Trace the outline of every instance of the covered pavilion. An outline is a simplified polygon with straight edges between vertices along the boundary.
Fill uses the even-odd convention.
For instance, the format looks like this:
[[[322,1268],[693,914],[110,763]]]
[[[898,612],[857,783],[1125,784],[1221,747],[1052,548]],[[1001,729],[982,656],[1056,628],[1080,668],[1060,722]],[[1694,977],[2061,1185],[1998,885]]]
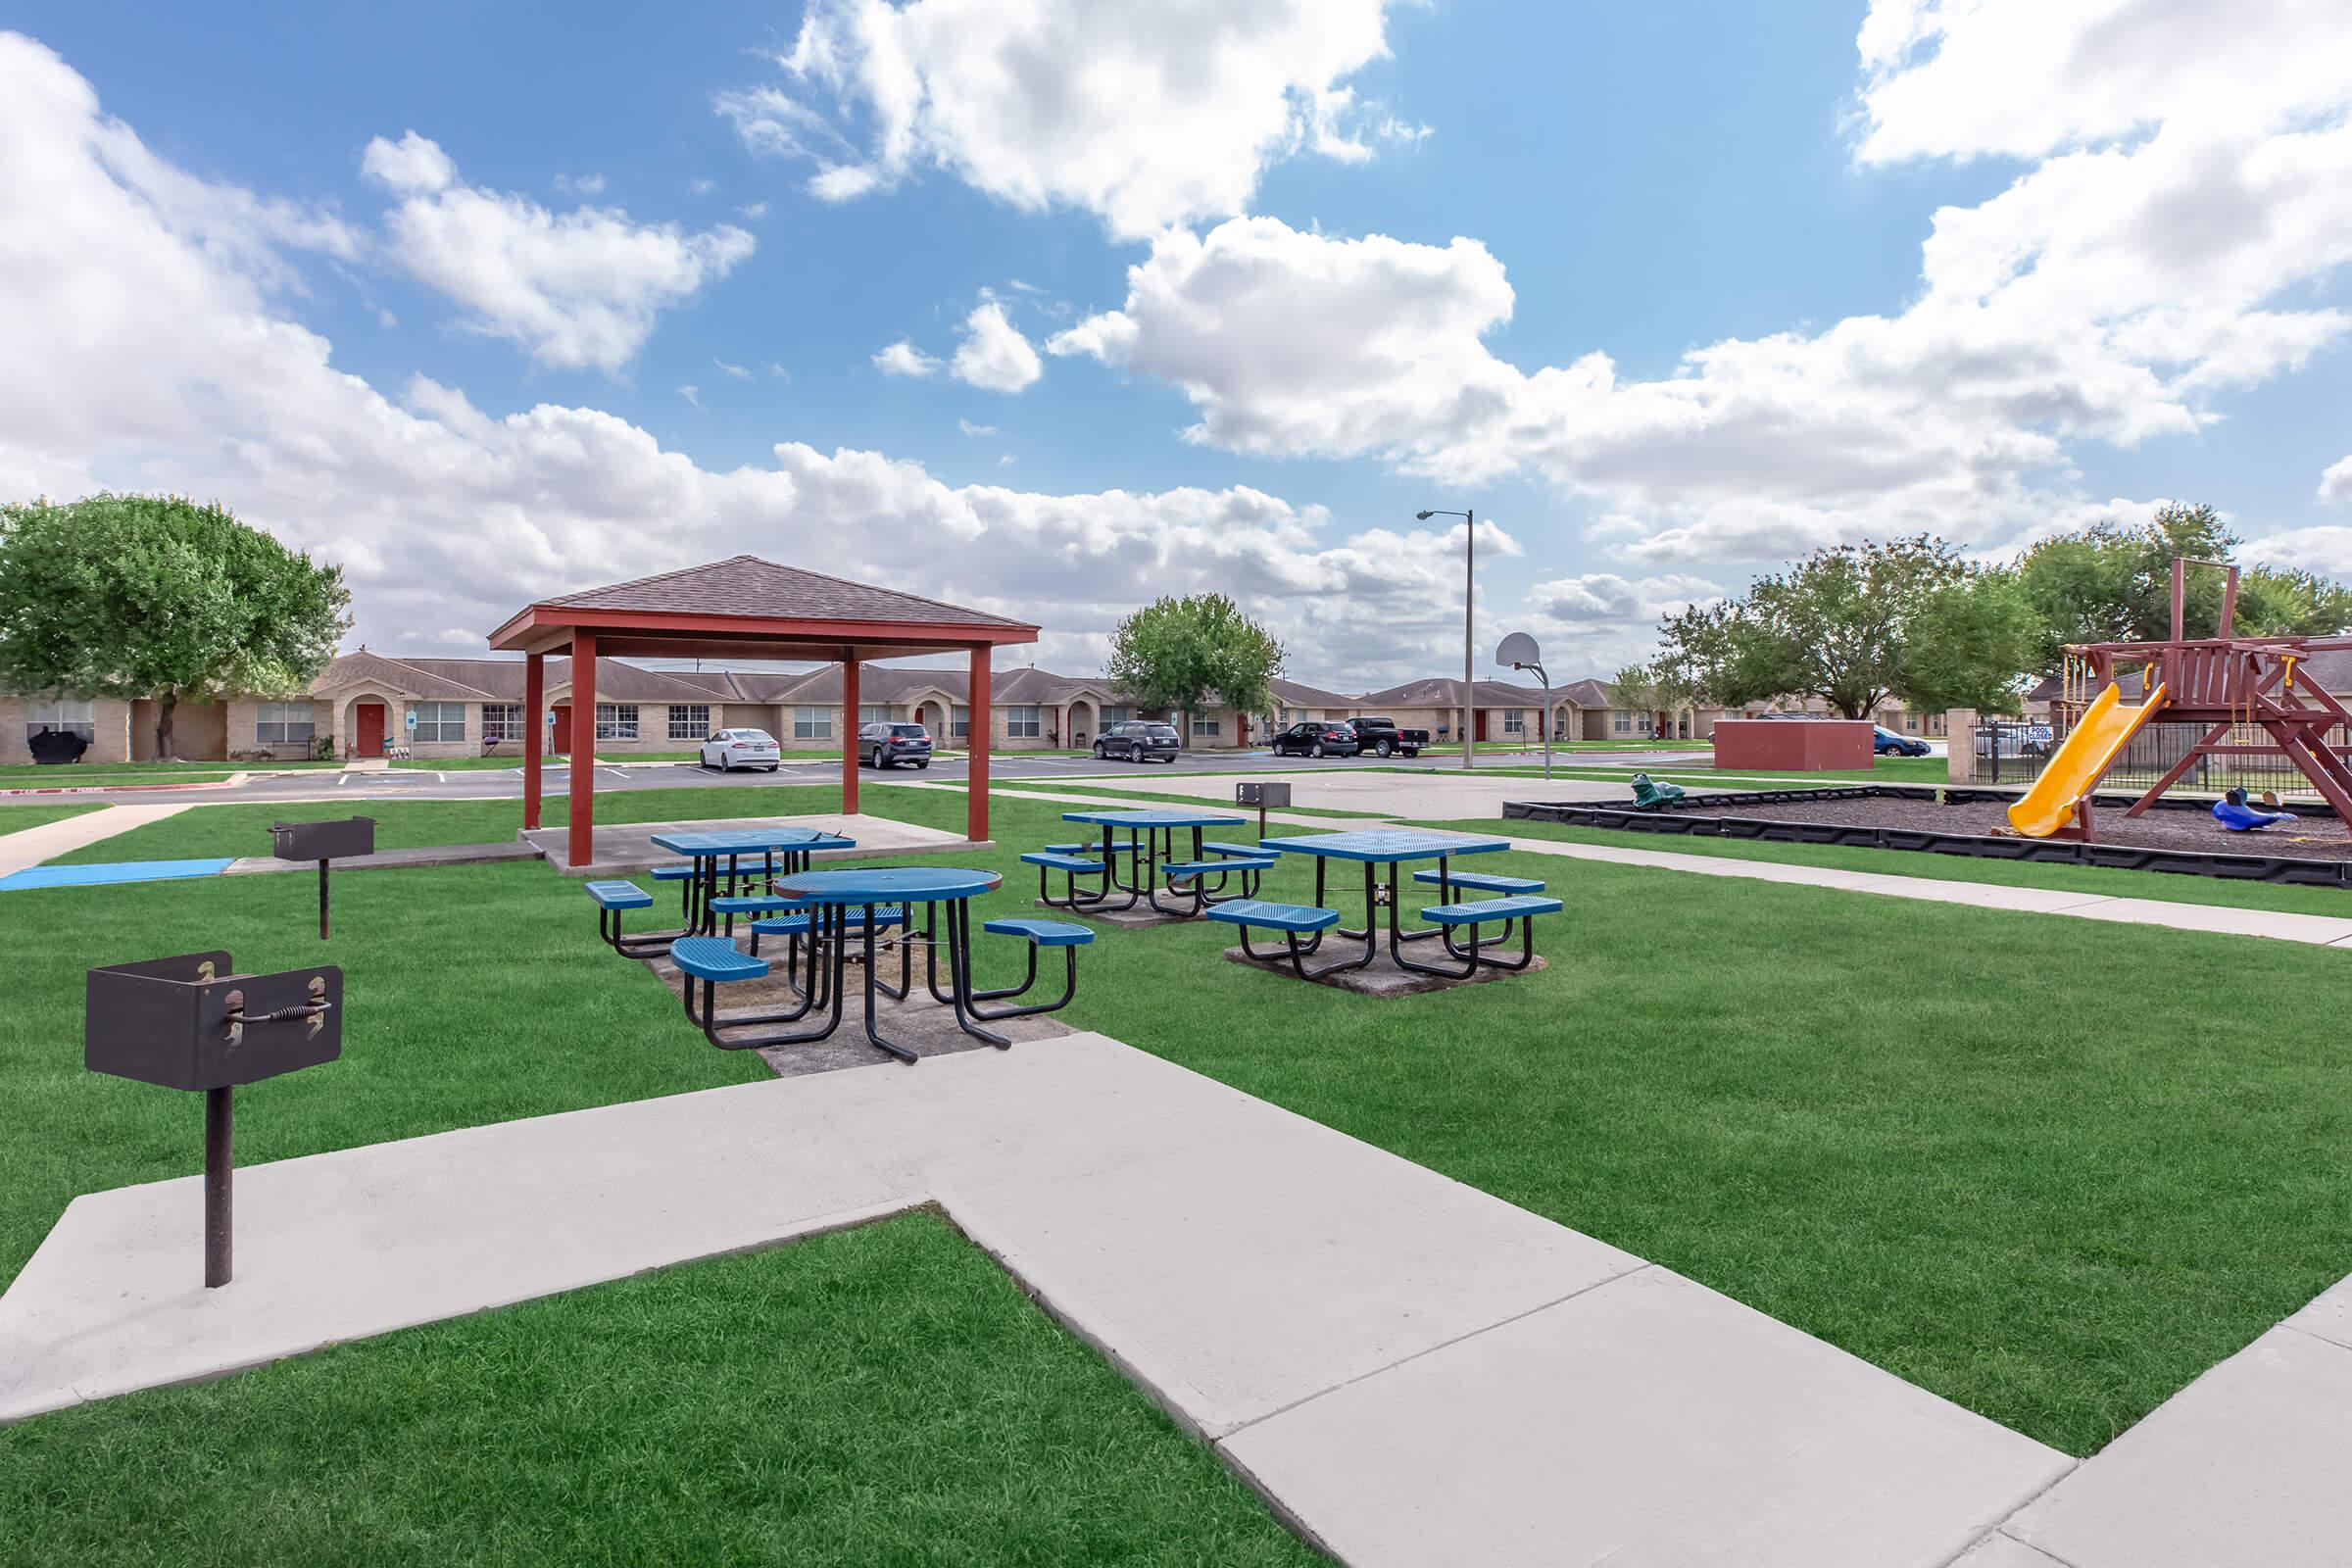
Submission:
[[[490,635],[492,648],[525,654],[525,705],[535,741],[525,749],[523,825],[527,831],[540,825],[544,745],[536,743],[546,705],[544,659],[551,654],[569,656],[577,735],[571,774],[567,859],[577,868],[594,862],[593,757],[598,658],[696,658],[719,661],[770,660],[838,662],[843,668],[841,779],[844,814],[858,811],[859,666],[875,659],[963,653],[970,659],[967,836],[976,843],[989,837],[990,681],[995,648],[1037,641],[1038,626],[880,587],[858,583],[745,555],[728,560],[531,603]]]

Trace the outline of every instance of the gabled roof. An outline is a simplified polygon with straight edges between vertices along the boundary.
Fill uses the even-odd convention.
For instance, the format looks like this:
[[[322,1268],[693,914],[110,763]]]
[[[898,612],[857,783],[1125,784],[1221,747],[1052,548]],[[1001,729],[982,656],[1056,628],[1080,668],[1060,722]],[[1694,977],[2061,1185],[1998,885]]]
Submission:
[[[1280,677],[1273,677],[1270,683],[1277,705],[1284,707],[1299,707],[1342,708],[1354,706],[1358,699]]]
[[[1406,708],[1459,708],[1463,702],[1463,683],[1457,679],[1422,679],[1373,693],[1355,701],[1354,706],[1371,710],[1384,707]],[[1494,680],[1476,681],[1474,703],[1479,708],[1542,706],[1543,696],[1541,690]]]
[[[336,657],[308,687],[311,694],[357,685],[376,685],[391,691],[426,699],[504,700],[504,693],[495,683],[503,671],[513,670],[515,701],[521,696],[521,667],[520,662],[476,660],[408,660],[392,658],[364,649]]]
[[[1612,709],[1620,706],[1609,684],[1596,678],[1587,677],[1555,689],[1553,693],[1555,701],[1567,701],[1582,709]]]
[[[727,560],[583,591],[539,602],[564,609],[811,620],[879,621],[1034,629],[1022,622],[894,590],[850,581],[742,554]]]

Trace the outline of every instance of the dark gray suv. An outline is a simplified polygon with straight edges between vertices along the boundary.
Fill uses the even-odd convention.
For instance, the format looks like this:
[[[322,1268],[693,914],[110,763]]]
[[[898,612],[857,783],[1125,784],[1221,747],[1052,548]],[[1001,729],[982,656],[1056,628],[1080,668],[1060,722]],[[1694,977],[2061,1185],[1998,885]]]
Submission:
[[[1093,753],[1097,760],[1121,759],[1136,762],[1155,760],[1173,763],[1181,749],[1180,736],[1171,724],[1159,721],[1131,721],[1111,725],[1094,742]]]
[[[876,768],[894,767],[903,762],[910,762],[919,769],[927,768],[932,757],[933,741],[922,724],[910,722],[875,722],[863,726],[859,732],[859,747],[865,763]]]

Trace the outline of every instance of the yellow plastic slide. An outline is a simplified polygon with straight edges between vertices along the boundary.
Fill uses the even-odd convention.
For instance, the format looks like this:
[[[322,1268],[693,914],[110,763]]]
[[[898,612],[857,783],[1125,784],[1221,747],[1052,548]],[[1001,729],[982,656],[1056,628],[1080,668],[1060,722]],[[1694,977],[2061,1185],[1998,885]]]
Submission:
[[[2132,735],[2165,705],[2166,689],[2159,683],[2142,705],[2123,705],[2119,686],[2111,683],[2099,694],[2027,794],[2006,812],[2012,828],[2024,837],[2044,838],[2068,826],[2075,816],[2075,804],[2095,784]]]

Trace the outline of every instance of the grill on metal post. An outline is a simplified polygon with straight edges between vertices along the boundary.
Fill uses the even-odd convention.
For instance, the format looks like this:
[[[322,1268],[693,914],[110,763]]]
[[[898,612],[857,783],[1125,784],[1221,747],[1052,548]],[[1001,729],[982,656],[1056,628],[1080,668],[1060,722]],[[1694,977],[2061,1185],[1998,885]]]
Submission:
[[[211,952],[89,969],[86,974],[85,1068],[182,1091],[202,1091],[206,1098],[205,1218],[205,1283],[209,1289],[229,1283],[232,1270],[233,1088],[337,1059],[341,1052],[344,981],[339,967],[318,966],[266,975],[236,975],[227,952]]]
[[[373,855],[374,818],[357,816],[345,819],[272,824],[273,857],[285,860],[317,860],[318,877],[319,938],[323,941],[329,938],[329,860]]]
[[[1291,784],[1287,781],[1244,781],[1236,784],[1236,805],[1257,807],[1258,812],[1259,840],[1263,840],[1266,834],[1266,812],[1269,808],[1286,808],[1291,805]]]

